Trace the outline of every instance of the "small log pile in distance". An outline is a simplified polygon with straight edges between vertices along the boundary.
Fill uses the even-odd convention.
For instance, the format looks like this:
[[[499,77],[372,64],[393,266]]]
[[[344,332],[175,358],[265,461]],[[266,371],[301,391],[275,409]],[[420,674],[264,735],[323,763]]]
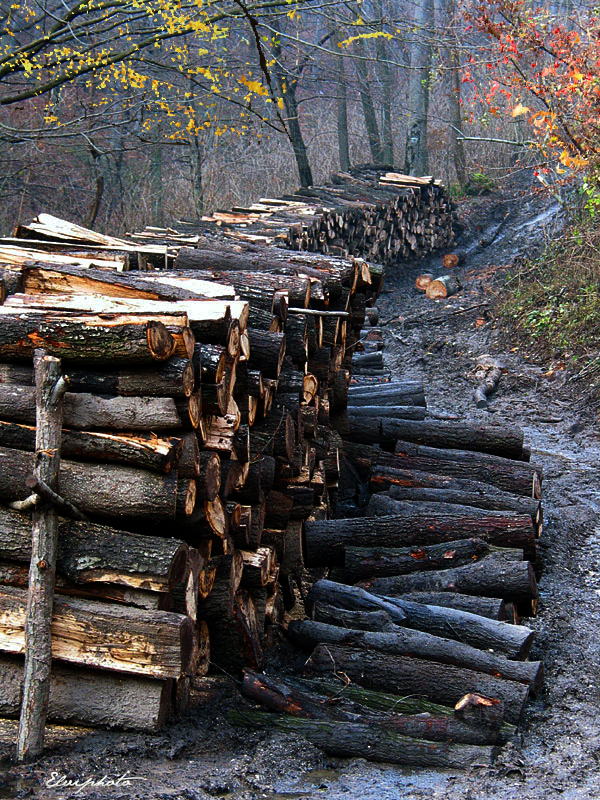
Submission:
[[[380,375],[382,361],[373,359],[371,382],[366,370],[350,385],[347,409],[330,418],[343,437],[340,500],[349,518],[308,521],[304,529],[304,557],[308,569],[328,569],[328,577],[315,582],[305,602],[308,619],[289,621],[286,635],[307,654],[302,677],[265,675],[246,670],[242,690],[249,699],[271,711],[248,707],[231,715],[240,724],[297,732],[332,754],[417,766],[463,768],[489,763],[521,722],[528,697],[540,691],[543,678],[542,663],[530,658],[535,633],[520,621],[536,614],[541,566],[538,552],[543,523],[541,500],[542,470],[531,463],[521,430],[497,425],[485,426],[428,418],[422,383],[413,381],[388,381]],[[376,328],[362,332],[367,352],[381,354],[384,342]]]
[[[18,230],[21,237],[5,245],[2,267],[11,287],[0,311],[0,663],[4,679],[0,715],[18,717],[23,679],[24,627],[31,546],[30,491],[26,483],[33,470],[35,442],[34,350],[60,357],[68,385],[64,399],[58,507],[61,517],[52,632],[53,665],[48,720],[153,731],[172,713],[186,710],[193,682],[210,669],[238,676],[244,666],[259,670],[285,610],[295,603],[294,585],[302,575],[302,532],[305,521],[329,518],[336,506],[341,438],[328,417],[346,406],[353,353],[369,306],[380,291],[382,272],[361,260],[317,259],[299,269],[265,251],[251,262],[224,249],[220,260],[213,249],[207,261],[200,248],[170,259],[171,270],[152,270],[140,253],[159,259],[157,248],[106,239],[48,216]]]
[[[247,207],[238,206],[203,218],[201,225],[178,225],[179,232],[148,228],[134,237],[147,246],[165,245],[171,247],[199,244],[192,235],[199,231],[217,233],[238,243],[255,244],[277,244],[293,250],[346,257],[353,256],[390,267],[451,245],[453,238],[453,211],[451,201],[442,185],[431,177],[417,178],[392,172],[386,167],[365,165],[333,176],[327,185],[311,187],[277,199],[265,198]]]

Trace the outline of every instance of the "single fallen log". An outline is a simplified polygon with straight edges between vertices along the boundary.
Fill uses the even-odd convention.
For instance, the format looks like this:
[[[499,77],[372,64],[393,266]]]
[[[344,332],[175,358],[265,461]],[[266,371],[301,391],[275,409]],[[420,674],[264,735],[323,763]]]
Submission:
[[[508,561],[492,554],[478,562],[446,569],[385,577],[374,577],[362,582],[361,586],[373,593],[389,597],[403,594],[414,591],[455,591],[465,594],[482,595],[516,602],[529,601],[538,597],[538,590],[533,567],[529,561]]]
[[[347,586],[323,579],[311,586],[308,597],[308,608],[316,601],[351,609],[360,608],[371,610],[378,607],[386,611],[393,621],[404,626],[445,638],[459,641],[480,649],[490,649],[513,659],[525,659],[531,650],[535,632],[523,626],[513,625],[453,609],[407,602],[400,597],[378,596],[360,587]],[[404,617],[397,617],[394,612],[394,606]],[[373,602],[376,597],[381,603]]]
[[[119,315],[77,316],[55,312],[30,312],[21,315],[17,310],[0,306],[0,359],[32,359],[34,349],[41,348],[65,361],[140,365],[157,360],[166,360],[175,352],[175,340],[162,322],[148,321],[143,317]]]
[[[453,708],[433,702],[421,696],[389,693],[382,690],[374,691],[352,682],[347,679],[321,677],[313,679],[305,677],[299,678],[294,676],[286,678],[286,683],[301,690],[320,694],[334,702],[339,698],[366,709],[391,715],[397,714],[415,719],[420,718],[426,721],[430,718],[453,720],[464,725],[460,733],[465,734],[465,727],[474,728],[479,736],[484,728],[489,730],[490,735],[495,735],[498,728],[498,719],[504,717],[502,703],[494,702],[490,705],[470,701],[482,696],[464,695]],[[500,732],[501,738],[506,739],[515,734],[515,726],[502,721]]]
[[[55,596],[52,618],[52,658],[76,664],[163,679],[176,678],[188,670],[193,648],[193,622],[185,616],[166,612],[152,611],[60,596]],[[0,650],[14,654],[23,654],[25,645],[24,638],[25,609],[27,602],[27,592],[11,587],[0,587]]]
[[[490,764],[495,756],[494,747],[424,741],[412,738],[372,725],[370,717],[363,723],[317,720],[286,716],[279,716],[245,709],[237,712],[230,712],[229,720],[245,727],[259,727],[272,728],[302,736],[332,755],[343,757],[360,757],[373,761],[427,767],[439,767],[465,769],[473,766]]]
[[[171,680],[158,681],[153,679],[55,663],[52,667],[47,718],[48,722],[88,727],[116,728],[152,732],[164,726],[171,709],[172,684]],[[0,695],[0,717],[14,718],[19,716],[23,679],[23,657],[2,655],[0,657],[0,672],[2,676],[2,691]]]
[[[391,486],[390,493],[380,493],[372,495],[367,506],[366,517],[376,517],[406,514],[410,515],[414,514],[425,515],[430,512],[435,515],[444,514],[461,516],[465,517],[470,516],[474,518],[483,520],[500,515],[507,517],[511,515],[517,520],[522,519],[523,514],[515,511],[501,511],[481,508],[469,505],[460,505],[452,503],[405,500],[398,500],[391,496]],[[536,537],[539,537],[540,527],[531,516],[531,521]],[[541,514],[534,514],[538,519]],[[527,511],[531,510],[530,506]]]
[[[175,520],[179,507],[181,515],[192,514],[195,495],[194,481],[179,482],[174,471],[165,475],[118,465],[94,464],[62,460],[59,484],[59,493],[84,513],[97,515],[109,519],[120,519],[133,516],[139,520]],[[5,502],[25,499],[30,494],[24,482],[32,472],[33,454],[23,451],[0,446],[0,499]]]
[[[429,282],[426,288],[426,296],[430,299],[444,299],[458,293],[462,288],[462,284],[456,275],[443,275]]]
[[[310,677],[323,675],[328,676],[343,674],[360,685],[369,688],[408,694],[416,694],[446,705],[454,705],[468,693],[472,693],[499,700],[504,704],[505,718],[509,723],[518,724],[522,716],[530,690],[524,683],[505,680],[472,670],[410,657],[386,655],[379,652],[336,645],[320,644],[314,651],[305,667],[305,674]]]
[[[433,274],[429,273],[423,273],[415,278],[415,288],[421,291],[425,292],[429,285],[434,279]]]
[[[168,592],[172,586],[183,578],[187,562],[187,546],[180,540],[128,533],[94,523],[61,519],[59,525],[57,568],[58,573],[79,584],[98,582],[114,583],[135,588],[142,588],[156,592]],[[0,506],[0,551],[4,559],[21,563],[28,563],[31,556],[31,524],[28,516]]]
[[[463,539],[437,545],[421,546],[416,545],[408,548],[346,547],[344,553],[344,577],[347,582],[354,583],[363,579],[401,575],[424,570],[439,570],[468,564],[490,552],[490,544],[480,539]]]
[[[345,547],[366,547],[370,546],[399,548],[417,544],[422,546],[454,541],[458,539],[478,538],[496,546],[523,549],[530,555],[535,555],[535,531],[530,517],[516,515],[510,512],[500,512],[480,518],[468,515],[424,513],[414,512],[381,517],[375,521],[371,518],[307,521],[304,528],[304,560],[307,567],[343,565]]]
[[[272,678],[245,670],[242,685],[242,694],[274,711],[305,719],[339,720],[343,722],[364,722],[373,727],[381,727],[402,735],[429,741],[449,741],[473,744],[494,744],[498,742],[502,723],[503,710],[500,703],[492,703],[483,706],[488,710],[487,719],[483,718],[480,725],[471,725],[459,718],[461,714],[450,715],[446,708],[443,713],[411,716],[399,713],[376,714],[367,707],[346,700],[341,694],[335,704],[327,701],[327,696],[318,691],[310,692]]]
[[[488,404],[488,397],[496,390],[502,374],[502,369],[500,364],[486,357],[485,360],[480,361],[476,373],[480,378],[479,382],[474,391],[473,396],[477,408],[486,409]]]
[[[516,661],[478,649],[460,642],[444,638],[420,631],[397,627],[392,631],[376,632],[345,628],[309,620],[291,620],[288,626],[288,634],[297,645],[311,651],[320,644],[335,644],[376,651],[389,655],[409,656],[470,669],[525,684],[535,693],[541,688],[543,677],[542,662]]]

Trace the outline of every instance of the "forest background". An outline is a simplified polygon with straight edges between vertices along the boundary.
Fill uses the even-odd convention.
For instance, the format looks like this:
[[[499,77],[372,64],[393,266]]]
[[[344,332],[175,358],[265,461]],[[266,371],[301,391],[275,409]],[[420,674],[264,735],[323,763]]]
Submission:
[[[262,196],[278,196],[326,180],[330,174],[366,162],[385,164],[416,175],[435,174],[457,195],[484,191],[513,170],[532,167],[541,182],[552,187],[576,178],[593,210],[596,203],[596,154],[599,142],[600,56],[599,25],[593,3],[564,0],[538,5],[527,0],[479,3],[468,0],[124,0],[0,0],[0,229],[5,232],[43,210],[117,235],[149,225],[177,227],[178,220],[194,222],[215,209],[246,205]]]

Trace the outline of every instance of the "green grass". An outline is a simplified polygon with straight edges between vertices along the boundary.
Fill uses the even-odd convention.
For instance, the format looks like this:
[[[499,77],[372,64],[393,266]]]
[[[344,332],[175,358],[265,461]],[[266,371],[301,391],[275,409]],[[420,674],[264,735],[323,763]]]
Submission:
[[[500,317],[511,339],[516,339],[533,355],[549,360],[563,359],[570,368],[600,373],[600,225],[589,217],[570,227],[561,239],[548,245],[542,256],[511,271],[500,300]]]

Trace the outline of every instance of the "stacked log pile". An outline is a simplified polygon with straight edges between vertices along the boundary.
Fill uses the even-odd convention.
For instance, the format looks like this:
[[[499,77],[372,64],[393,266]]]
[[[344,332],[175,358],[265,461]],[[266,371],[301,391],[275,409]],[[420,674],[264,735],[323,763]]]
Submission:
[[[304,521],[328,518],[336,507],[341,437],[329,424],[329,414],[346,406],[352,358],[366,312],[381,287],[382,272],[360,260],[319,260],[301,270],[279,259],[235,260],[227,250],[209,269],[201,249],[180,251],[172,270],[124,269],[122,263],[71,256],[77,241],[53,242],[53,256],[68,252],[63,260],[26,247],[26,259],[10,256],[19,284],[0,307],[0,527],[0,659],[7,682],[0,705],[1,715],[18,716],[23,675],[24,624],[31,543],[31,482],[35,445],[34,351],[39,348],[61,358],[68,386],[63,405],[62,459],[58,494],[51,498],[62,517],[52,626],[53,668],[49,720],[154,730],[172,713],[185,711],[193,681],[211,668],[239,675],[244,666],[259,669],[286,609],[295,603],[295,584],[302,582],[302,541]]]
[[[540,691],[543,675],[541,662],[529,659],[535,634],[520,619],[536,614],[541,567],[538,546],[543,524],[541,498],[542,471],[531,463],[521,430],[428,418],[422,383],[413,381],[382,382],[380,360],[372,360],[372,383],[350,385],[347,411],[333,420],[343,437],[342,473],[348,485],[339,487],[349,518],[309,521],[304,528],[304,555],[307,569],[328,570],[328,578],[316,581],[306,597],[307,619],[289,621],[287,635],[307,656],[302,678],[277,678],[246,671],[242,691],[254,702],[286,716],[278,718],[257,709],[234,715],[241,725],[276,727],[301,734],[332,754],[413,765],[464,768],[491,761],[498,745],[507,741],[521,721],[528,697]],[[362,332],[370,353],[381,353],[382,344],[376,329]]]
[[[453,213],[451,201],[442,185],[431,177],[417,178],[388,171],[387,167],[365,166],[334,175],[327,185],[302,189],[278,199],[265,198],[247,207],[239,206],[204,217],[200,225],[180,224],[178,232],[149,227],[133,237],[148,246],[152,244],[173,247],[195,244],[203,246],[197,232],[219,234],[220,239],[227,238],[239,245],[264,245],[279,244],[292,250],[332,255],[361,257],[370,262],[392,266],[449,246],[453,239]]]

